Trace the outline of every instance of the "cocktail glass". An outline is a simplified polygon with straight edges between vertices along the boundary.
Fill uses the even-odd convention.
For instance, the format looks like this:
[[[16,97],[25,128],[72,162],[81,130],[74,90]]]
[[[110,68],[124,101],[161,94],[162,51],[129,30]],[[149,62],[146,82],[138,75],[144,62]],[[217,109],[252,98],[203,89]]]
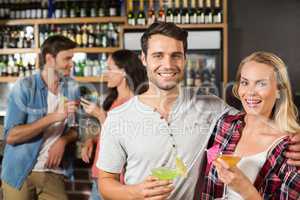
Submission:
[[[226,162],[229,166],[231,168],[236,166],[237,164],[241,159],[241,157],[233,154],[220,154],[219,156],[218,154],[217,160],[221,159],[222,160]],[[215,200],[226,200],[230,199],[228,197],[228,185],[226,184],[224,184],[224,186],[222,198],[218,198]]]

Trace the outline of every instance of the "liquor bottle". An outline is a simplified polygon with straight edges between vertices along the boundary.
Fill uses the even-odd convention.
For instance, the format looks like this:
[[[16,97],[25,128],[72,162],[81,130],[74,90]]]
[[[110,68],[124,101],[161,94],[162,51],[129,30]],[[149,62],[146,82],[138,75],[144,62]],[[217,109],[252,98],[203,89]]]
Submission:
[[[21,19],[25,19],[26,17],[26,13],[27,5],[26,0],[21,0],[20,4],[21,12]]]
[[[222,10],[220,2],[220,0],[215,0],[214,3],[213,18],[213,23],[222,23]]]
[[[119,10],[120,5],[119,4],[119,0],[108,0],[108,4],[107,2],[109,9],[108,7],[108,12],[109,16],[118,16],[119,14],[119,12],[120,8]]]
[[[137,25],[144,25],[142,26],[146,25],[146,17],[144,11],[144,0],[140,0],[139,3],[140,3],[139,5],[139,9],[137,17]]]
[[[5,19],[5,7],[6,7],[5,3],[1,1],[0,4],[1,4],[0,11],[0,19]]]
[[[205,11],[205,15],[204,13],[205,17],[205,23],[206,23],[208,24],[213,22],[212,15],[212,11],[211,0],[206,0]]]
[[[87,46],[88,48],[88,36],[87,27],[85,23],[81,28],[82,34],[82,47],[86,48]]]
[[[181,23],[181,13],[180,4],[179,0],[175,0],[175,4],[174,15],[174,23],[179,24]]]
[[[168,7],[166,15],[166,22],[174,22],[174,17],[173,10],[174,8],[173,7],[172,0],[168,0]]]
[[[16,9],[15,4],[15,2],[13,1],[9,3],[9,18],[12,19],[16,19],[16,12],[15,7]],[[2,7],[1,9],[0,7],[0,13],[1,11]]]
[[[108,25],[106,24],[102,24],[101,26],[101,30],[100,41],[101,47],[105,47],[104,48],[108,47],[109,39],[107,34],[108,32]]]
[[[43,13],[42,6],[41,2],[40,2],[37,0],[36,3],[36,18],[41,19],[39,18],[43,18],[43,14],[41,13]]]
[[[80,9],[80,17],[86,17],[87,15],[87,3],[85,2],[81,2]]]
[[[94,30],[94,26],[91,24],[90,23],[87,27],[88,33],[89,34],[88,39],[88,47],[95,47],[95,39]]]
[[[127,3],[128,3],[127,6],[128,10],[127,15],[127,22],[129,25],[133,25],[133,27],[136,23],[135,20],[135,16],[133,10],[133,2],[132,0],[128,0]]]
[[[107,66],[107,53],[102,53],[101,56],[100,60],[101,72],[102,74],[105,70],[106,72]]]
[[[69,6],[69,2],[67,1],[65,1],[61,4],[63,5],[62,10],[62,18],[65,18],[69,17],[69,9],[70,11]]]
[[[183,24],[187,24],[191,23],[189,21],[189,15],[188,2],[187,0],[183,0],[183,7],[182,14],[181,23]]]
[[[101,46],[101,42],[100,37],[101,39],[101,33],[100,24],[96,24],[95,31],[95,45],[96,47],[100,47]]]
[[[98,12],[98,16],[101,17],[105,16],[105,4],[104,0],[99,0],[98,6],[99,4]]]
[[[69,13],[70,18],[75,18],[76,16],[76,3],[74,2],[70,3],[68,4],[70,4]]]
[[[149,0],[148,13],[147,24],[150,25],[155,22],[155,12],[153,6],[153,0]]]
[[[41,4],[42,14],[42,18],[48,18],[48,6],[46,1],[42,1]]]
[[[204,7],[204,0],[198,0],[198,4],[197,15],[197,22],[198,24],[202,24],[205,23]]]
[[[196,4],[196,0],[191,0],[190,14],[189,15],[190,20],[189,20],[191,24],[196,24],[197,22],[197,15]]]
[[[95,1],[90,9],[89,15],[87,16],[92,17],[96,17],[97,15],[97,4]]]
[[[55,18],[61,18],[62,16],[62,5],[60,1],[55,1],[54,5],[55,7]]]
[[[71,24],[67,31],[67,37],[71,40],[75,42],[76,42],[75,30],[75,26],[72,24]]]
[[[79,25],[77,25],[76,28],[76,34],[75,39],[78,46],[78,47],[82,47],[82,34],[81,29]]]
[[[92,64],[91,60],[87,59],[85,63],[85,66],[83,71],[83,75],[84,77],[88,77],[92,76],[92,66],[93,62]]]
[[[116,26],[115,24],[114,26],[114,24],[110,22],[109,24],[108,22],[108,28],[107,33],[108,39],[108,43],[110,47],[114,47],[118,46],[118,32]]]
[[[163,0],[160,0],[159,2],[159,6],[160,8],[158,12],[158,16],[157,20],[163,22],[165,22],[165,12],[163,6]]]

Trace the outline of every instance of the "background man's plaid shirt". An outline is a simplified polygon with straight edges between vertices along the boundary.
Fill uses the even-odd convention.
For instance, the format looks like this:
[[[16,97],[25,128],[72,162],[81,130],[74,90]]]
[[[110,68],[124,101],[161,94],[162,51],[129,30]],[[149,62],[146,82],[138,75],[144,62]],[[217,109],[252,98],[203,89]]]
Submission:
[[[284,151],[288,148],[289,138],[285,137],[268,155],[267,159],[259,173],[255,181],[254,185],[264,199],[279,200],[293,200],[300,199],[300,175],[297,171],[296,167],[287,164],[287,159],[284,155]],[[223,152],[223,154],[233,154],[241,135],[240,132],[244,125],[244,114],[241,113],[235,116],[231,115],[225,115],[219,120],[215,129],[215,139],[212,145],[208,146],[208,148],[215,145],[219,145],[219,151]],[[200,179],[198,184],[200,189],[196,193],[195,197],[199,199],[204,199],[211,200],[217,198],[222,197],[224,184],[218,179],[216,168],[212,165],[204,165],[201,173],[206,175]]]

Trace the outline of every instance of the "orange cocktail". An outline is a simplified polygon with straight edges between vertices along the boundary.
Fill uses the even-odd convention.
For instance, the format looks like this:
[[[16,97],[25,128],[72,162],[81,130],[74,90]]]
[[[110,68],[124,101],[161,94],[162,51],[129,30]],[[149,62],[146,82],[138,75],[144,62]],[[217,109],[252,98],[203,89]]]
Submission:
[[[224,161],[228,164],[230,168],[236,166],[236,165],[241,159],[241,157],[233,155],[229,155],[223,154],[224,155],[219,155],[217,159],[218,161],[218,159],[222,159]]]

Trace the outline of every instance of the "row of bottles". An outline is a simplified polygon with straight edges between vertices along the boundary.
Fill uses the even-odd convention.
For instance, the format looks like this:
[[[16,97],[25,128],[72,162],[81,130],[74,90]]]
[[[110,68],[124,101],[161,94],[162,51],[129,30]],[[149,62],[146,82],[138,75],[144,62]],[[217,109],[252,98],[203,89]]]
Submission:
[[[1,31],[0,34],[0,48],[34,48],[34,31],[33,26],[0,26]]]
[[[0,18],[5,19],[28,19],[43,18],[47,18],[48,16],[48,7],[47,0],[18,0],[0,0]]]
[[[35,65],[35,55],[33,54],[29,55],[25,54],[16,54],[14,55],[1,55],[0,58],[0,76],[10,76],[19,77],[30,76],[36,72]]]
[[[61,1],[56,1],[54,4],[55,12],[53,13],[53,17],[57,18],[76,17],[96,17],[111,16],[109,17],[116,16],[120,16],[121,8],[121,2],[118,0],[89,0],[73,1],[59,0]]]
[[[223,12],[221,2],[223,0],[196,0],[178,0],[168,0],[165,4],[165,1],[161,0],[159,1],[159,5],[155,5],[153,0],[149,0],[146,6],[144,4],[144,0],[140,0],[138,7],[133,0],[127,0],[127,21],[129,25],[149,25],[156,21],[160,21],[173,22],[179,24],[200,24],[207,23],[205,24],[218,23],[222,23],[222,18]]]
[[[41,45],[45,40],[46,38],[52,35],[56,34],[60,34],[65,36],[69,38],[77,43],[79,47],[119,47],[119,28],[118,24],[111,23],[103,24],[81,24],[59,25],[47,25],[41,26],[39,35],[40,43]]]
[[[44,0],[0,0],[0,19],[29,19],[54,17],[54,18],[77,17],[117,16],[120,16],[121,8],[121,2],[118,0],[61,0],[50,1]]]
[[[103,53],[99,55],[99,59],[92,59],[88,58],[78,59],[78,60],[74,62],[73,75],[73,76],[77,76],[82,77],[100,76],[105,72],[107,65],[107,57],[108,57],[107,53]]]

